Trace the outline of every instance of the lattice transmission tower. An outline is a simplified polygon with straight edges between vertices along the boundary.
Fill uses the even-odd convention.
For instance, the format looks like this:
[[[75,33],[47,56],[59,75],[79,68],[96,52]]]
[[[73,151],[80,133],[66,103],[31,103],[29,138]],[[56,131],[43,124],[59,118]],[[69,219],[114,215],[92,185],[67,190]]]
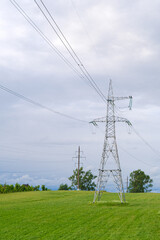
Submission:
[[[101,118],[93,120],[91,123],[96,126],[98,121],[99,122],[104,122],[106,123],[105,132],[105,136],[103,149],[102,156],[100,164],[99,172],[96,189],[93,202],[95,202],[98,197],[98,201],[100,200],[103,190],[104,192],[105,188],[110,176],[113,180],[116,186],[121,203],[125,202],[125,197],[121,170],[118,152],[116,137],[115,127],[115,123],[118,122],[124,122],[131,126],[131,123],[125,118],[119,117],[115,115],[115,101],[119,100],[130,99],[129,108],[130,110],[131,108],[132,102],[132,98],[131,96],[127,97],[114,97],[113,94],[112,81],[110,80],[108,93],[107,104],[107,113],[105,118]]]

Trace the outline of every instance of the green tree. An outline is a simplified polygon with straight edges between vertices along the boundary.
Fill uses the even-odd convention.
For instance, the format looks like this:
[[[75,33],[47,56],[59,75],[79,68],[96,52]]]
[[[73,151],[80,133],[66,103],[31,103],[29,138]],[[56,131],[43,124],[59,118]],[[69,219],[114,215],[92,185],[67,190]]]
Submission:
[[[47,191],[49,189],[44,186],[46,185],[44,185],[41,186],[42,191]]]
[[[91,170],[89,170],[85,172],[83,169],[83,168],[82,166],[79,170],[79,186],[80,190],[85,190],[90,191],[95,190],[96,185],[94,181],[94,179],[97,177],[92,174]],[[73,175],[68,178],[71,182],[71,189],[77,189],[78,181],[78,169],[77,169],[73,171]]]
[[[27,191],[25,184],[22,184],[20,188],[20,191],[24,192],[22,191]]]
[[[0,184],[0,193],[7,193],[16,192],[31,191],[39,191],[40,186],[38,185],[34,187],[31,184],[31,186],[28,184],[23,184],[21,185],[17,183],[16,182],[15,187],[13,184],[9,185],[8,185],[5,183],[4,185]],[[44,184],[44,190],[47,190],[47,187],[46,189]]]
[[[16,183],[14,187],[14,191],[16,192],[20,192],[21,187],[20,184]]]
[[[40,185],[38,185],[34,187],[34,191],[39,191]]]
[[[4,188],[2,184],[0,184],[0,193],[3,193],[4,192]]]
[[[130,173],[129,186],[128,190],[132,193],[149,192],[152,190],[150,189],[153,185],[152,183],[153,181],[150,177],[150,176],[145,174],[144,172],[139,169],[137,170],[136,170]]]
[[[66,184],[62,184],[60,185],[58,190],[69,190],[70,189],[68,185]]]
[[[14,185],[12,183],[10,186],[10,192],[14,192]]]

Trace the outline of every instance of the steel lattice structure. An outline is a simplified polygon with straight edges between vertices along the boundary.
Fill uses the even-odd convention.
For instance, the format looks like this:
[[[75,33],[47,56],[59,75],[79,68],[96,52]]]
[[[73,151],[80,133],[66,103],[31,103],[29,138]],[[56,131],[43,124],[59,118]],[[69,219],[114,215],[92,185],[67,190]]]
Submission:
[[[97,126],[97,122],[104,122],[106,123],[104,144],[102,156],[100,164],[99,172],[96,189],[93,202],[95,202],[98,197],[98,201],[100,200],[102,193],[105,189],[107,183],[110,176],[112,176],[116,186],[118,193],[120,199],[122,203],[125,202],[125,197],[123,184],[121,170],[118,152],[116,137],[115,127],[115,123],[118,122],[125,122],[129,125],[132,125],[131,124],[127,119],[116,116],[115,115],[115,101],[120,100],[126,99],[130,99],[130,103],[129,107],[131,110],[131,102],[132,98],[131,96],[127,97],[114,97],[113,94],[112,81],[110,80],[108,93],[107,104],[107,111],[106,118],[102,118],[96,119],[90,122]],[[112,167],[108,164],[109,160],[112,166],[113,165]]]

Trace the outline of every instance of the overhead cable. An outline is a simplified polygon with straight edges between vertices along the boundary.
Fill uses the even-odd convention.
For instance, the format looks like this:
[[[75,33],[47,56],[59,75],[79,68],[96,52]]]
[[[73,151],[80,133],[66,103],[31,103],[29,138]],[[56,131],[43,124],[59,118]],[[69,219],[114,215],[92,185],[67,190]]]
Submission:
[[[49,111],[52,113],[57,114],[70,119],[81,122],[86,123],[88,123],[88,121],[82,120],[68,115],[57,111],[55,110],[53,110],[53,109],[43,105],[42,104],[32,100],[33,99],[28,98],[23,95],[16,92],[0,84],[0,89],[1,89],[19,98],[21,98],[21,99],[34,105]]]
[[[40,29],[34,22],[26,13],[15,0],[9,0],[13,5],[27,21],[34,29],[45,41],[56,53],[73,71],[81,78],[83,79],[84,77],[73,65],[64,55],[60,52],[52,42]]]
[[[88,31],[87,30],[87,29],[79,13],[73,0],[69,0],[71,1],[71,4],[80,22],[85,32],[85,33],[87,36],[90,42],[92,42],[92,40]]]
[[[149,147],[152,152],[154,152],[160,159],[160,153],[153,147],[140,135],[136,129],[132,126],[132,128],[137,136],[145,143],[145,145]]]
[[[155,167],[153,166],[152,165],[147,163],[142,160],[139,159],[132,154],[130,153],[120,146],[119,147],[120,149],[134,159],[140,162],[142,162],[142,163],[151,167]]]
[[[104,98],[99,91],[94,85],[91,80],[88,79],[87,74],[89,74],[87,71],[85,75],[83,71],[82,72],[81,74],[66,57],[56,48],[52,42],[40,29],[34,22],[26,13],[15,0],[9,0],[13,5],[21,14],[27,21],[40,35],[50,46],[58,55],[74,72],[78,75],[81,79],[86,80],[86,78],[87,78],[90,84],[90,86],[94,88],[94,89],[103,100],[105,102],[106,102]]]
[[[104,102],[106,102],[106,98],[100,89],[87,70],[84,66],[82,62],[79,58],[78,56],[69,42],[66,38],[62,31],[53,17],[46,6],[42,0],[40,0],[47,13],[51,19],[52,21],[55,25],[57,29],[57,31],[45,13],[41,7],[37,2],[38,1],[34,0],[35,3],[47,21],[62,43],[74,61],[80,69],[86,78],[89,82],[90,84],[98,94]],[[59,30],[59,34],[58,32]]]
[[[154,166],[150,164],[145,162],[146,161],[140,160],[140,159],[136,157],[132,154],[120,146],[119,147],[120,149],[126,153],[131,157],[136,160],[143,163],[143,164],[147,165],[151,167],[155,167]],[[102,134],[103,132],[99,127],[98,129]],[[153,147],[151,146],[150,146],[151,148]],[[133,126],[132,127],[133,129]],[[144,139],[143,138],[143,140],[144,140]],[[148,146],[148,143],[147,144]],[[152,150],[153,152],[153,149]],[[156,150],[155,149],[155,151],[156,151]]]
[[[99,88],[96,83],[91,76],[87,70],[84,66],[82,62],[78,56],[69,42],[66,38],[62,31],[53,17],[46,6],[42,0],[40,0],[47,13],[51,19],[52,21],[55,25],[57,29],[57,31],[55,28],[45,13],[37,2],[36,0],[34,0],[34,1],[47,21],[50,25],[52,29],[56,34],[71,56],[82,72],[91,85],[102,99],[106,102],[106,98]],[[57,32],[58,29],[59,33]]]

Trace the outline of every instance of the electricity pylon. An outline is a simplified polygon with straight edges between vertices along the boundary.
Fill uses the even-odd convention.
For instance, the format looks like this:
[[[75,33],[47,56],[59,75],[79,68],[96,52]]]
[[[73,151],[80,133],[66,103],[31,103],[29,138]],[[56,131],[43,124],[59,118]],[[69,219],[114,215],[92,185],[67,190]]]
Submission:
[[[100,164],[99,172],[99,176],[98,176],[96,189],[93,202],[95,202],[98,196],[98,201],[100,200],[102,193],[105,189],[107,183],[110,176],[112,176],[117,188],[119,197],[121,202],[125,202],[125,197],[123,184],[121,170],[118,152],[117,144],[116,140],[115,123],[118,122],[124,122],[131,126],[131,123],[125,118],[119,117],[115,115],[115,101],[119,100],[130,99],[129,109],[131,109],[132,100],[132,96],[126,97],[114,97],[113,95],[112,82],[110,79],[108,94],[107,103],[107,111],[106,118],[101,118],[93,120],[91,123],[96,126],[98,121],[99,122],[104,122],[106,123],[104,144],[102,156]]]
[[[80,175],[79,177],[80,173],[80,169],[81,163],[80,164],[81,159],[85,158],[86,160],[86,157],[81,156],[81,153],[83,153],[83,151],[80,151],[80,145],[78,148],[78,152],[75,153],[78,153],[78,156],[71,158],[74,159],[74,158],[78,159],[77,175],[77,189],[79,192],[80,188]]]

